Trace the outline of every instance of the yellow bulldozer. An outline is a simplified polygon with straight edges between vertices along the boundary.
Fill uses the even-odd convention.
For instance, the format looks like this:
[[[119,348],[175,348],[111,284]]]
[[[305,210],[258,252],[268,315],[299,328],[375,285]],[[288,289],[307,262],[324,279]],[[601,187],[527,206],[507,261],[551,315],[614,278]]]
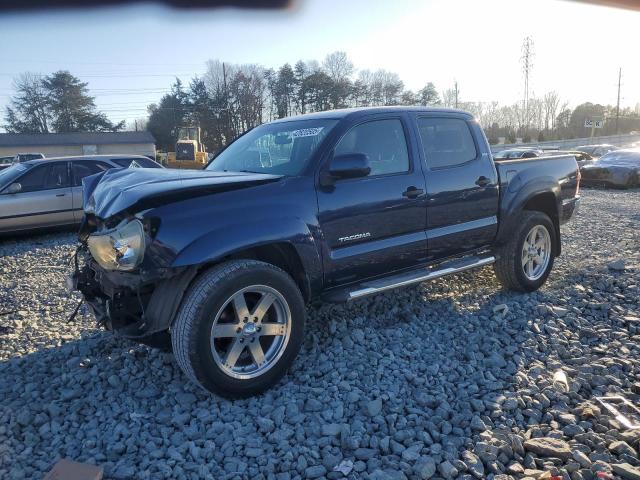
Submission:
[[[178,130],[178,138],[175,147],[175,152],[168,152],[166,164],[167,168],[190,169],[202,169],[207,164],[209,157],[205,147],[201,142],[200,137],[200,127],[180,127]]]

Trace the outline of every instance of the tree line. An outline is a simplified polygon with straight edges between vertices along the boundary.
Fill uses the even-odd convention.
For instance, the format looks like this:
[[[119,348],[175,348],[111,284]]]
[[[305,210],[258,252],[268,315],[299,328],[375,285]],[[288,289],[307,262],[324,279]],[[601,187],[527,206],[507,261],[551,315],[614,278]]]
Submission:
[[[398,74],[387,70],[357,70],[344,52],[332,52],[321,62],[315,60],[287,63],[276,69],[254,64],[234,64],[211,60],[207,62],[205,74],[193,77],[187,85],[177,79],[158,103],[148,105],[148,118],[136,122],[136,127],[146,128],[155,136],[159,150],[173,150],[179,126],[193,125],[201,128],[202,141],[209,151],[216,151],[244,132],[266,121],[293,115],[346,107],[397,105],[411,105],[455,107],[470,111],[484,128],[490,143],[552,140],[590,136],[590,130],[584,127],[585,119],[605,119],[604,127],[597,134],[626,133],[640,129],[639,111],[626,108],[617,112],[614,106],[584,103],[572,109],[553,91],[529,99],[527,109],[520,101],[507,106],[494,102],[467,102],[456,82],[455,87],[439,91],[431,81],[416,91],[407,89]],[[124,128],[124,123],[113,124],[95,108],[94,100],[88,93],[87,85],[64,70],[45,77],[25,73],[14,81],[15,94],[6,109],[5,128],[9,132],[38,133],[72,131],[114,131]]]
[[[111,131],[117,131],[123,129],[125,125],[124,121],[115,124],[110,121],[105,114],[98,112],[94,102],[94,98],[89,95],[87,83],[82,82],[68,71],[59,71],[46,76],[30,73],[23,73],[12,82],[15,93],[11,98],[5,112],[5,130],[10,133],[57,133]]]
[[[194,78],[187,87],[177,80],[159,103],[150,106],[147,127],[157,139],[159,148],[171,150],[175,141],[176,128],[187,124],[201,127],[203,142],[211,152],[217,150],[248,129],[267,121],[292,115],[345,107],[400,105],[415,105],[459,108],[471,112],[484,128],[490,143],[508,143],[566,139],[589,136],[591,132],[584,127],[584,119],[605,119],[604,128],[596,133],[604,135],[640,130],[640,116],[638,111],[627,108],[619,112],[617,126],[615,106],[583,103],[572,110],[556,91],[547,92],[543,96],[530,98],[526,110],[520,101],[507,106],[494,102],[464,101],[457,84],[440,92],[432,82],[428,82],[418,91],[407,89],[398,74],[385,70],[357,70],[344,52],[339,51],[328,54],[323,61],[299,61],[294,64],[286,63],[277,69],[267,68],[257,64],[239,65],[212,60],[208,62],[205,74]]]
[[[276,70],[255,64],[235,65],[214,60],[208,61],[205,74],[200,77],[194,77],[187,87],[178,78],[171,87],[171,91],[162,98],[158,104],[150,105],[146,127],[155,136],[159,149],[172,149],[175,141],[175,133],[180,125],[200,126],[202,139],[209,151],[217,150],[242,133],[266,121],[304,113],[356,106],[401,105],[441,105],[440,97],[433,83],[428,83],[416,93],[406,89],[398,74],[382,69],[374,71],[362,70],[354,76],[354,66],[343,51],[328,54],[322,63],[315,61],[299,61],[292,65],[287,63]]]

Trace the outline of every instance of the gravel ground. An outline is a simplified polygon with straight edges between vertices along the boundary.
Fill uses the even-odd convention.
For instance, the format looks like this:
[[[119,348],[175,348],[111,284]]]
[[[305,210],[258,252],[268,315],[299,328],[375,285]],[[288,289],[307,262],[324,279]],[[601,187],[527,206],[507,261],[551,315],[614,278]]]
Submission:
[[[640,191],[586,190],[578,219],[563,227],[564,249],[548,282],[538,293],[525,295],[502,291],[489,268],[363,300],[348,306],[324,306],[309,311],[307,340],[293,370],[278,386],[260,397],[234,402],[207,395],[190,384],[169,354],[132,344],[96,329],[88,313],[81,311],[75,323],[65,321],[78,302],[64,290],[64,275],[74,242],[73,234],[52,234],[0,242],[0,442],[0,479],[39,479],[61,456],[104,466],[108,479],[341,478],[365,479],[444,478],[549,478],[549,474],[575,480],[596,478],[599,471],[612,473],[609,478],[640,479],[639,432],[625,429],[595,403],[594,397],[608,393],[620,394],[640,405]],[[568,380],[568,389],[552,380],[561,368]]]

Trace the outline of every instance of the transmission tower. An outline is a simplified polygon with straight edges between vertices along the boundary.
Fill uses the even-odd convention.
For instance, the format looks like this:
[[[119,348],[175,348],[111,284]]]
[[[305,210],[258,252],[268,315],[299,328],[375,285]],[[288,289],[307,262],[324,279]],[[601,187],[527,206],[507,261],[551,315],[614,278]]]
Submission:
[[[528,36],[523,39],[521,61],[524,80],[524,95],[523,100],[524,122],[525,129],[528,129],[529,125],[529,83],[533,65],[533,59],[534,53],[533,49],[534,43],[531,37]]]

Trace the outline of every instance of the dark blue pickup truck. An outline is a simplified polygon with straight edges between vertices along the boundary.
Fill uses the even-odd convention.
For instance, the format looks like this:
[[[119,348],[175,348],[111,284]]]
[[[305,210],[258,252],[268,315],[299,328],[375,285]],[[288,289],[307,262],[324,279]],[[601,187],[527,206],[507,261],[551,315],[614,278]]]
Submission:
[[[282,119],[254,128],[230,144],[202,171],[159,169],[109,170],[84,180],[85,217],[79,233],[81,245],[69,287],[79,289],[101,325],[123,336],[155,346],[168,342],[185,374],[205,389],[229,396],[247,396],[268,388],[281,378],[298,353],[304,333],[306,303],[312,300],[342,302],[490,264],[505,288],[530,292],[544,284],[561,249],[560,225],[571,217],[578,203],[579,172],[573,155],[494,162],[482,130],[470,114],[456,110],[396,107],[328,111]]]

